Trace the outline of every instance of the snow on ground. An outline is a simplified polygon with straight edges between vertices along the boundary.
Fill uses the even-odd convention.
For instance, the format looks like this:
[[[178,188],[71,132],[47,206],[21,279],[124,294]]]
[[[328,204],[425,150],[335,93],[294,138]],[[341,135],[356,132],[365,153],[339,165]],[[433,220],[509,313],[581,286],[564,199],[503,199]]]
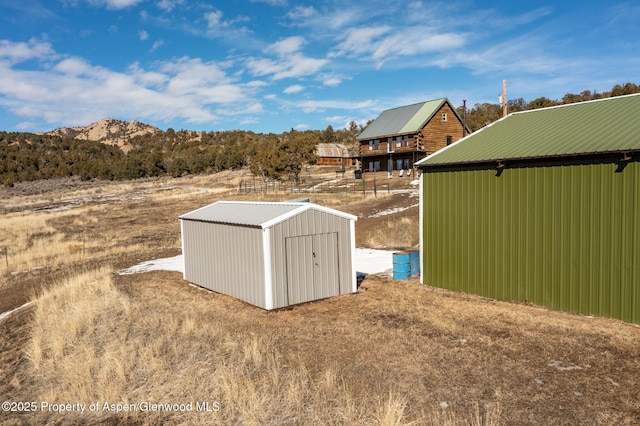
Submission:
[[[21,306],[10,311],[4,312],[5,313],[0,313],[0,320],[1,320],[8,317],[15,312],[16,312],[30,305],[33,302],[27,302]]]
[[[389,215],[397,213],[419,206],[419,204],[414,204],[409,206],[403,207],[398,207],[378,212],[372,215],[368,216],[370,218],[380,217],[382,216]]]
[[[362,248],[356,248],[354,258],[356,270],[360,275],[391,272],[393,265],[393,251],[378,250]],[[171,258],[165,258],[146,261],[126,269],[119,271],[120,275],[148,272],[156,270],[162,270],[183,272],[183,256],[179,255]]]

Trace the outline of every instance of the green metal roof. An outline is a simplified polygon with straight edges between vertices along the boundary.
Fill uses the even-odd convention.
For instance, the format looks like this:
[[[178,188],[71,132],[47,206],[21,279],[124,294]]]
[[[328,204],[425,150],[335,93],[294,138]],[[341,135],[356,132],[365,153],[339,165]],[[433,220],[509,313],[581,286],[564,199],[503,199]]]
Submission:
[[[426,124],[441,107],[444,103],[449,102],[446,98],[433,100],[391,109],[384,111],[357,136],[357,140],[361,140],[370,139],[402,134],[416,133]]]
[[[513,113],[491,124],[418,162],[418,166],[450,165],[510,160],[589,155],[640,150],[640,94],[638,94]]]

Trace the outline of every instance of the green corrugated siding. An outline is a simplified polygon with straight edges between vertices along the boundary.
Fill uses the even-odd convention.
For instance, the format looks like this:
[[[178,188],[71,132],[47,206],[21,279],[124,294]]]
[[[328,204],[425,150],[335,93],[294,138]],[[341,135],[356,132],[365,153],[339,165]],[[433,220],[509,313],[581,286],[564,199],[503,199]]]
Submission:
[[[477,294],[501,300],[521,302],[526,301],[556,309],[591,315],[608,316],[640,324],[640,163],[631,161],[622,172],[616,172],[617,164],[591,164],[505,169],[501,176],[496,176],[496,170],[434,171],[427,169],[423,175],[423,282],[428,285]]]

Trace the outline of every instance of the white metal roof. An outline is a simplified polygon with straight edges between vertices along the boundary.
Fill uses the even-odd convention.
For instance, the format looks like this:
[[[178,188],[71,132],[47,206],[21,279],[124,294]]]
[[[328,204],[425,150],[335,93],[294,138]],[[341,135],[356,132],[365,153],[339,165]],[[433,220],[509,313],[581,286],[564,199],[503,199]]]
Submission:
[[[316,210],[356,221],[357,217],[349,214],[312,203],[274,202],[219,201],[180,216],[179,219],[252,227],[266,229],[308,210]]]

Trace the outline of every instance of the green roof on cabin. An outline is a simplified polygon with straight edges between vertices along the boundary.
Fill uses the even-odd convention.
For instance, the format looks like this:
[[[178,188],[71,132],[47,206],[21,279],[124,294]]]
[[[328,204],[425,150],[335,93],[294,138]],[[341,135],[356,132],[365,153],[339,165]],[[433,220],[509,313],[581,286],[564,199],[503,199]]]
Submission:
[[[442,98],[415,104],[386,110],[385,110],[357,136],[357,140],[364,140],[404,134],[416,133],[423,127],[444,104],[449,102],[447,98]],[[451,107],[455,113],[455,108]]]
[[[640,94],[636,94],[513,113],[491,124],[418,162],[420,167],[482,163],[497,161],[535,159],[631,152],[640,150]]]

